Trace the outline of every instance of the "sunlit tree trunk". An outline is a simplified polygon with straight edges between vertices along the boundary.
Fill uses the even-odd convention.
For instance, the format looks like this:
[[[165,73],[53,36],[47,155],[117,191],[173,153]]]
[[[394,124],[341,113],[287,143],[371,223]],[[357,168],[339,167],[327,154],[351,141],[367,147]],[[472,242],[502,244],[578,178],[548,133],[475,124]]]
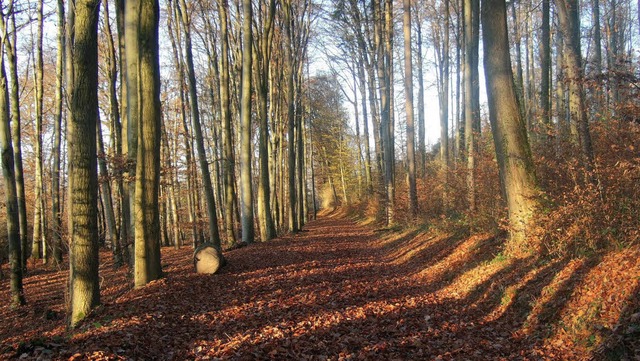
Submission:
[[[100,5],[99,0],[77,0],[74,5],[71,1],[69,15],[73,18],[68,23],[72,30],[71,35],[68,39],[72,56],[69,60],[72,64],[69,80],[70,98],[70,121],[68,125],[69,202],[70,232],[70,325],[74,328],[100,301],[100,296],[98,272],[98,238],[97,215],[98,192],[96,139],[96,128],[98,116],[98,100],[97,96],[98,74],[97,31]]]
[[[372,174],[370,141],[369,122],[369,114],[367,111],[367,91],[366,80],[362,56],[361,56],[357,63],[358,82],[361,96],[361,104],[363,120],[364,150],[364,158],[365,174],[367,194],[369,195],[373,194],[373,181]]]
[[[286,96],[287,112],[287,143],[288,155],[287,159],[288,169],[288,195],[289,193],[288,206],[289,220],[288,224],[290,232],[298,232],[299,228],[297,221],[296,197],[295,166],[296,162],[295,151],[295,126],[294,81],[296,68],[294,62],[293,44],[292,13],[291,2],[288,0],[283,2],[285,29],[288,39],[285,45],[289,67],[287,74]]]
[[[240,142],[240,171],[241,183],[240,187],[241,199],[241,212],[242,240],[246,243],[252,243],[254,240],[254,234],[253,195],[251,173],[252,164],[251,133],[251,106],[252,88],[251,84],[252,62],[252,47],[253,43],[252,34],[252,5],[251,0],[242,0],[243,20],[243,33],[241,95],[241,104],[240,113],[241,119]]]
[[[271,57],[274,28],[274,22],[276,10],[276,4],[275,0],[270,0],[266,9],[266,15],[260,33],[256,34],[256,49],[255,56],[257,60],[255,65],[256,74],[255,79],[257,87],[258,114],[259,118],[259,163],[260,169],[258,185],[258,215],[260,227],[260,237],[262,241],[268,241],[276,236],[276,230],[272,215],[271,198],[271,194],[272,190],[270,182],[269,161],[269,152],[268,148],[269,138],[268,113],[269,73],[271,65]]]
[[[1,156],[5,198],[7,235],[9,257],[10,273],[11,305],[15,306],[24,305],[26,302],[23,290],[23,270],[21,260],[21,246],[20,241],[18,208],[16,184],[15,180],[14,153],[12,148],[9,111],[9,105],[7,79],[4,62],[4,45],[6,38],[6,34],[4,31],[5,24],[2,20],[2,42],[0,46],[0,147]]]
[[[227,13],[228,4],[226,0],[218,0],[218,13],[220,20],[220,47],[221,51],[220,72],[220,92],[222,127],[222,138],[223,178],[225,198],[225,210],[224,214],[225,232],[229,243],[236,243],[236,238],[234,228],[233,207],[234,199],[236,196],[234,176],[235,178],[235,164],[233,150],[233,141],[231,131],[231,116],[230,87],[229,75],[230,71],[229,60],[229,45],[227,25],[228,16]]]
[[[464,62],[465,126],[464,125],[465,147],[467,162],[467,175],[466,179],[467,187],[467,198],[470,212],[475,212],[476,208],[475,173],[476,133],[479,133],[480,114],[479,113],[479,95],[478,56],[479,30],[479,0],[464,0],[464,41],[465,45]]]
[[[137,211],[135,200],[135,187],[138,138],[138,124],[139,120],[138,103],[139,97],[138,96],[140,83],[138,77],[138,56],[137,52],[139,39],[138,35],[139,29],[137,21],[137,15],[140,10],[140,1],[126,1],[124,12],[124,52],[125,56],[126,94],[122,97],[126,96],[126,134],[127,152],[127,172],[125,176],[127,179],[127,194],[129,207],[129,212],[126,226],[128,230],[127,234],[128,236],[126,243],[130,255],[135,255],[135,215]],[[131,266],[135,266],[135,256],[129,261]]]
[[[593,152],[589,127],[586,110],[585,98],[583,86],[583,72],[580,39],[580,27],[579,8],[577,0],[556,0],[556,5],[561,32],[563,32],[565,45],[566,76],[569,84],[569,109],[571,116],[571,121],[577,125],[577,132],[578,137],[577,142],[580,146],[583,164],[588,176],[592,182],[596,181],[592,174],[593,168]]]
[[[538,193],[533,161],[528,142],[525,122],[520,112],[514,83],[509,50],[505,0],[483,0],[482,12],[484,63],[490,119],[499,169],[502,190],[507,202],[510,228],[510,237],[513,245],[519,246],[526,241],[532,218],[538,206]]]
[[[159,6],[157,0],[127,0],[131,1],[139,1],[139,14],[127,14],[127,21],[131,15],[138,19],[130,19],[138,24],[138,48],[127,54],[137,54],[138,72],[137,77],[138,83],[137,102],[137,108],[130,108],[130,112],[137,112],[138,124],[138,135],[135,188],[135,196],[136,210],[134,219],[135,223],[135,246],[134,283],[136,287],[140,287],[162,276],[160,249],[160,221],[159,214],[161,118],[160,95],[160,79],[158,38]],[[129,93],[129,98],[137,95]]]
[[[549,127],[551,124],[551,119],[550,115],[551,109],[551,58],[550,35],[550,0],[542,0],[542,29],[540,43],[541,80],[540,97],[540,107],[542,123]]]
[[[122,126],[120,118],[120,110],[118,102],[117,89],[118,78],[115,46],[111,30],[109,15],[108,0],[103,0],[103,13],[104,29],[107,45],[107,54],[106,59],[107,65],[109,101],[109,113],[113,137],[115,144],[115,156],[116,162],[122,162]],[[111,234],[112,250],[114,257],[114,267],[119,267],[123,264],[122,241],[121,236],[118,234],[116,225],[117,219],[113,206],[108,206],[105,201],[108,225]],[[116,194],[121,197],[124,191],[121,174],[116,174]],[[107,174],[107,167],[103,160],[99,165],[101,174]],[[112,194],[108,180],[103,180],[103,187],[109,187],[108,193],[110,202]],[[100,152],[104,155],[104,146],[99,143]],[[121,198],[121,207],[124,207],[123,199]],[[119,167],[115,171],[120,173]],[[120,232],[127,232],[120,228]],[[101,141],[101,136],[99,133],[99,141]]]
[[[51,192],[52,196],[52,234],[51,239],[54,259],[57,264],[62,263],[62,216],[60,200],[61,199],[60,188],[60,170],[61,152],[62,114],[63,96],[62,92],[63,84],[63,69],[65,49],[65,17],[64,4],[63,0],[57,0],[57,44],[56,67],[56,76],[55,99],[53,123],[54,131],[53,138],[52,161],[52,188]]]
[[[422,51],[422,22],[420,16],[416,16],[416,25],[417,49],[416,54],[417,64],[418,98],[417,106],[418,112],[418,161],[419,163],[418,170],[423,177],[426,172],[426,156],[425,133],[425,112],[424,89],[423,57]],[[420,13],[416,11],[415,14]]]
[[[413,75],[411,31],[411,0],[403,0],[403,23],[404,45],[404,68],[405,74],[404,78],[405,92],[405,97],[407,145],[408,178],[409,184],[409,213],[413,219],[417,214],[417,200],[416,177],[415,140],[414,116],[413,101]]]
[[[120,202],[119,229],[119,242],[121,249],[123,261],[133,267],[133,259],[131,256],[131,247],[133,240],[133,234],[131,217],[132,217],[133,202],[130,196],[132,189],[132,185],[130,176],[133,176],[131,166],[131,160],[129,135],[130,131],[129,126],[127,78],[127,67],[125,43],[125,4],[124,0],[116,0],[116,17],[118,54],[119,76],[120,89],[119,90],[120,106],[119,110],[120,124],[120,131],[115,140],[120,147],[119,157],[120,167],[118,171],[118,194]]]
[[[37,2],[37,32],[35,62],[35,105],[36,115],[35,124],[36,128],[35,130],[36,142],[34,143],[36,156],[35,179],[35,197],[32,247],[31,258],[38,259],[47,255],[45,234],[46,230],[45,221],[44,191],[43,172],[43,157],[42,146],[43,128],[42,124],[43,120],[43,56],[42,52],[43,32],[43,1]]]

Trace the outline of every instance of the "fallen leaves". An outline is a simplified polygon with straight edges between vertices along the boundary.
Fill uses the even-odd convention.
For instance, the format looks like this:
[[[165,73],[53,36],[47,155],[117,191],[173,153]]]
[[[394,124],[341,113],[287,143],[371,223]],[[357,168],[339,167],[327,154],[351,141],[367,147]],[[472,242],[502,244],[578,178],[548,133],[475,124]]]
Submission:
[[[270,360],[396,360],[419,359],[449,360],[572,359],[588,356],[591,349],[571,341],[571,333],[561,331],[560,323],[590,314],[588,301],[601,300],[597,315],[608,328],[633,305],[627,301],[637,296],[640,271],[637,249],[613,254],[599,263],[561,261],[540,266],[531,260],[496,260],[501,244],[487,235],[467,238],[435,237],[425,234],[401,234],[401,242],[391,234],[379,234],[340,219],[324,218],[308,225],[308,232],[227,252],[229,265],[214,276],[194,274],[190,249],[163,249],[165,278],[140,289],[131,289],[125,270],[113,271],[109,266],[109,254],[103,253],[103,306],[94,312],[78,330],[70,334],[64,328],[66,268],[54,271],[39,267],[25,280],[29,306],[11,311],[3,301],[0,358],[120,360],[129,359]],[[531,326],[529,320],[543,314],[548,324]],[[4,283],[0,288],[1,301],[9,298],[7,287]],[[558,331],[549,333],[549,326]]]

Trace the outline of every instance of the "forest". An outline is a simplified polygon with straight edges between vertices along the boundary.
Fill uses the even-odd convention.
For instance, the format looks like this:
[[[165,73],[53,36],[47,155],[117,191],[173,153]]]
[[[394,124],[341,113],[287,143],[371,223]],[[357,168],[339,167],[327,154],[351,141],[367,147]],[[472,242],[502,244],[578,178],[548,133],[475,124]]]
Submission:
[[[0,0],[0,138],[3,184],[0,195],[0,279],[0,359],[275,359],[316,360],[391,359],[480,360],[599,359],[624,360],[640,358],[640,3],[629,0],[128,0]],[[204,249],[215,274],[199,274]]]

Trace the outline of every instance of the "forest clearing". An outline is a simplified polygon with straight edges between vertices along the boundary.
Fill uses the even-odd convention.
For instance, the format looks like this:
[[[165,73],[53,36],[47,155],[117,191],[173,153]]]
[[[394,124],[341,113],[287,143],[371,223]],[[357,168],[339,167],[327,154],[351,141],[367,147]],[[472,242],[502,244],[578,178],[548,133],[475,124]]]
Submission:
[[[547,261],[532,258],[508,259],[502,256],[501,241],[487,235],[440,234],[420,229],[401,231],[378,230],[346,220],[343,215],[333,214],[309,223],[300,234],[227,252],[229,265],[216,275],[194,274],[191,247],[163,249],[165,277],[140,289],[131,289],[133,282],[123,269],[113,270],[109,252],[101,252],[101,280],[104,303],[73,331],[66,330],[64,285],[69,272],[47,270],[39,265],[25,281],[25,291],[32,304],[14,311],[9,307],[9,289],[3,282],[1,290],[0,358],[123,360],[132,359],[335,360],[538,360],[633,359],[640,355],[640,299],[640,248],[634,247],[614,252],[602,257]]]

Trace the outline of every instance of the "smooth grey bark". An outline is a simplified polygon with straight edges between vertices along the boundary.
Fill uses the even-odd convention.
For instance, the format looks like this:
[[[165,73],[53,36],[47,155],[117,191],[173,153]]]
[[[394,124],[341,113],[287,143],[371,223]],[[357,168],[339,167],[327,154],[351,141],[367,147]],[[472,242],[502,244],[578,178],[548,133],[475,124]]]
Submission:
[[[52,208],[52,234],[51,239],[54,259],[57,264],[62,263],[62,216],[60,186],[61,141],[62,129],[63,84],[64,60],[66,44],[65,29],[65,13],[63,0],[57,0],[57,43],[56,66],[56,81],[55,94],[54,117],[53,123],[54,131],[53,138],[51,182]]]
[[[509,49],[505,0],[483,0],[482,13],[484,64],[490,119],[496,152],[502,189],[508,208],[511,241],[513,246],[523,246],[530,231],[532,218],[539,205],[537,184],[532,157],[527,137],[526,124],[521,114],[514,84]]]
[[[241,98],[240,115],[241,119],[240,140],[240,188],[241,210],[242,241],[248,244],[254,242],[254,234],[253,195],[251,175],[252,164],[251,147],[251,106],[252,88],[251,84],[253,55],[252,57],[253,38],[252,27],[252,13],[253,13],[251,0],[242,0],[243,20],[243,34],[241,92]]]
[[[120,116],[120,109],[118,101],[117,88],[118,73],[117,68],[115,45],[112,34],[109,16],[108,0],[103,0],[103,13],[104,29],[107,45],[106,65],[107,69],[109,106],[109,120],[110,120],[114,143],[116,161],[122,161],[122,126]],[[103,181],[104,194],[109,194],[108,199],[105,199],[105,210],[107,217],[107,223],[112,244],[112,252],[114,256],[114,267],[120,267],[123,263],[124,258],[121,235],[118,232],[116,223],[118,222],[111,200],[112,198],[112,192],[110,183],[107,179]],[[116,193],[120,198],[121,204],[124,203],[122,195],[124,191],[123,186],[122,174],[115,174]],[[106,175],[108,170],[105,160],[103,158],[99,165],[100,169],[100,173]],[[105,151],[103,145],[98,143],[100,151],[103,155]],[[101,142],[101,134],[98,134],[99,142]],[[127,232],[121,229],[120,232]]]
[[[271,54],[273,49],[274,23],[276,11],[276,4],[275,0],[269,0],[264,23],[256,37],[256,49],[255,53],[256,61],[256,76],[259,124],[259,162],[258,201],[258,213],[261,241],[267,241],[276,237],[276,230],[272,215],[271,196],[272,191],[270,178],[269,155],[268,142],[269,144],[269,117],[268,110],[269,74],[271,66]]]
[[[577,142],[580,146],[582,161],[587,177],[591,182],[595,182],[596,180],[593,174],[594,166],[594,158],[590,132],[589,127],[586,110],[585,97],[583,85],[583,73],[580,37],[580,28],[579,5],[577,0],[556,0],[556,6],[560,28],[563,33],[563,37],[565,44],[566,75],[569,85],[569,109],[571,116],[571,121],[576,124],[578,137]]]
[[[550,35],[550,0],[542,0],[542,27],[540,43],[541,43],[540,51],[541,73],[540,104],[542,123],[547,126],[551,126],[551,118],[550,114],[551,108],[551,58]]]
[[[96,128],[98,116],[98,53],[97,48],[98,38],[97,33],[100,1],[96,0],[79,0],[70,3],[70,16],[74,16],[73,21],[68,22],[73,30],[68,40],[72,57],[68,60],[72,63],[70,70],[70,121],[68,125],[68,139],[70,243],[70,326],[74,327],[89,314],[92,309],[100,303],[100,296],[98,272],[98,233],[97,216],[98,192],[96,138]]]
[[[34,259],[47,258],[46,241],[45,208],[44,202],[43,161],[43,153],[42,149],[43,143],[43,58],[42,50],[43,36],[43,1],[37,2],[37,35],[35,47],[35,69],[34,86],[35,90],[34,94],[35,98],[34,100],[36,113],[35,118],[35,130],[36,142],[34,143],[36,156],[35,179],[35,199],[31,257]]]
[[[220,47],[221,51],[220,68],[220,103],[222,122],[222,141],[223,175],[225,207],[224,217],[225,229],[228,242],[232,243],[236,242],[233,206],[236,195],[235,184],[235,159],[233,149],[233,141],[231,129],[231,112],[230,89],[229,41],[228,26],[228,16],[227,12],[228,4],[227,0],[218,0],[218,11],[220,22]]]
[[[138,130],[135,190],[135,196],[136,210],[134,218],[135,226],[135,244],[134,283],[135,287],[141,287],[152,281],[162,277],[160,246],[160,224],[159,211],[161,131],[160,79],[158,33],[159,16],[159,6],[157,0],[127,0],[131,1],[139,1],[139,14],[126,14],[127,21],[131,15],[135,18],[130,20],[138,24],[138,48],[127,54],[137,54],[138,73],[137,77],[139,86],[137,94],[129,93],[129,99],[137,95],[137,108],[130,108],[130,112],[137,112]]]
[[[416,165],[415,152],[415,133],[414,118],[413,95],[413,75],[411,27],[411,0],[403,0],[403,23],[404,45],[404,69],[405,73],[404,80],[406,121],[408,174],[409,188],[409,213],[412,218],[416,217],[417,213]],[[448,60],[448,53],[446,56]]]
[[[13,144],[14,158],[15,176],[19,217],[20,239],[22,256],[21,260],[23,269],[26,271],[29,246],[28,241],[28,225],[23,166],[22,152],[20,99],[19,88],[19,79],[17,61],[17,35],[15,24],[15,16],[13,6],[9,11],[7,22],[3,26],[5,35],[5,46],[9,72],[8,77],[10,81],[9,93],[11,121],[11,139]]]
[[[465,146],[467,165],[467,175],[466,179],[467,187],[467,198],[470,212],[475,212],[476,208],[475,173],[476,134],[480,131],[479,126],[480,122],[479,95],[478,56],[479,32],[479,0],[464,0],[464,41],[465,45],[464,58],[464,90],[465,100],[464,104],[465,114],[464,137],[465,135]]]
[[[0,56],[0,147],[5,198],[8,251],[10,270],[10,278],[11,302],[12,306],[18,306],[26,304],[23,288],[23,273],[21,247],[20,241],[18,208],[16,184],[15,180],[14,153],[12,148],[10,124],[8,91],[7,80],[4,62],[4,56]],[[0,55],[3,55],[6,33],[3,32],[0,47]]]

